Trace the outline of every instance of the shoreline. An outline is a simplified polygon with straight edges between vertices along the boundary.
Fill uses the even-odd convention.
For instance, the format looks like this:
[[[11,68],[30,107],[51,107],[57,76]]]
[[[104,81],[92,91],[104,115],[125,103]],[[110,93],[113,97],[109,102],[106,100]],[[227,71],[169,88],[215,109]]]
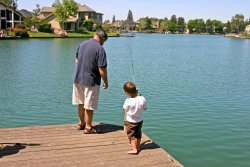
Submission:
[[[64,39],[73,38],[92,38],[92,36],[65,36],[67,37],[59,36],[43,36],[31,37],[27,37],[23,38],[19,36],[15,37],[8,36],[4,37],[0,37],[0,40],[13,40],[28,39],[50,39],[55,38],[53,39],[58,38]],[[120,36],[111,35],[113,36],[108,36],[111,37],[118,37]]]
[[[93,36],[91,35],[87,35],[85,36],[41,36],[31,37],[27,37],[23,38],[19,36],[13,37],[10,36],[0,37],[0,40],[12,40],[29,39],[52,39],[59,38],[63,39],[74,38],[90,38]],[[226,34],[184,34],[187,35],[218,35],[223,36],[229,38],[247,39],[250,39],[250,36],[242,36],[238,34],[230,33]],[[111,37],[123,37],[119,35],[110,35],[112,36],[108,36]],[[136,32],[139,33],[151,34],[153,33],[141,32]],[[157,33],[160,34],[164,34],[162,33]],[[172,34],[170,35],[174,35],[176,34]]]

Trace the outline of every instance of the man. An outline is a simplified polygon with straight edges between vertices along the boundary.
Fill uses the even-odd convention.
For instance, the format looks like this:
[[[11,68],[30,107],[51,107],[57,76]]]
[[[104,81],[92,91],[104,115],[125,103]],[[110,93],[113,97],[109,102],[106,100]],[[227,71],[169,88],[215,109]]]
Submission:
[[[103,80],[103,88],[106,89],[108,88],[107,64],[106,53],[103,47],[104,42],[108,39],[108,37],[105,31],[99,28],[93,38],[84,42],[80,44],[79,48],[77,49],[76,58],[76,74],[73,86],[73,93],[72,100],[73,104],[78,105],[78,110],[79,122],[78,129],[83,130],[84,128],[84,133],[89,134],[98,132],[92,127],[92,121],[94,112],[97,108],[98,104],[99,94],[101,79]],[[83,122],[85,117],[85,123]]]

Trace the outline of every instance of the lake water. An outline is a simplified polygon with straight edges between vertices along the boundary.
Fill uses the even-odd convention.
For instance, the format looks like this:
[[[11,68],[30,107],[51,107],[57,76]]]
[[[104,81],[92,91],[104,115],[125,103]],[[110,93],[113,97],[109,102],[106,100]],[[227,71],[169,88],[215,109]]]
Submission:
[[[126,81],[134,79],[141,94],[146,97],[148,104],[148,109],[145,113],[143,131],[156,141],[155,142],[165,149],[179,161],[187,167],[249,167],[250,161],[250,40],[226,38],[222,36],[192,35],[141,34],[140,34],[133,38],[110,38],[104,45],[108,56],[109,90],[101,90],[99,108],[94,117],[94,121],[122,125],[123,115],[122,107],[125,97],[122,86]],[[17,40],[0,40],[0,128],[73,123],[77,123],[77,107],[71,104],[72,84],[75,73],[75,51],[83,39],[39,39]],[[133,62],[134,71],[132,67]]]

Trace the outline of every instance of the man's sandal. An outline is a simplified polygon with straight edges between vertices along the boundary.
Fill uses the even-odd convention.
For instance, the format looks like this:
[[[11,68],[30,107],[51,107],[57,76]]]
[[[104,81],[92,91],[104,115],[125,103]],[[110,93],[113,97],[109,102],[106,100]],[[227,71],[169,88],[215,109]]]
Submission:
[[[85,124],[81,125],[82,124],[78,124],[77,130],[84,130],[85,128]]]
[[[95,134],[99,133],[99,131],[91,127],[91,129],[89,129],[85,128],[84,130],[84,134]]]
[[[0,145],[0,150],[3,150],[4,148],[4,147],[1,143]]]

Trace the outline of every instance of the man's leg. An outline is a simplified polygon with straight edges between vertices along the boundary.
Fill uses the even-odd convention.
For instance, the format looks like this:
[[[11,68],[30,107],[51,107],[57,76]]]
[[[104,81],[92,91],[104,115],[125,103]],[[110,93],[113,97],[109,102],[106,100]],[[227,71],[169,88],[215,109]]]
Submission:
[[[78,107],[78,111],[79,121],[79,125],[78,129],[80,130],[83,129],[84,123],[84,105],[83,104],[79,104]]]
[[[92,127],[93,112],[93,110],[91,110],[85,109],[85,113],[86,127],[87,129],[91,129]]]

